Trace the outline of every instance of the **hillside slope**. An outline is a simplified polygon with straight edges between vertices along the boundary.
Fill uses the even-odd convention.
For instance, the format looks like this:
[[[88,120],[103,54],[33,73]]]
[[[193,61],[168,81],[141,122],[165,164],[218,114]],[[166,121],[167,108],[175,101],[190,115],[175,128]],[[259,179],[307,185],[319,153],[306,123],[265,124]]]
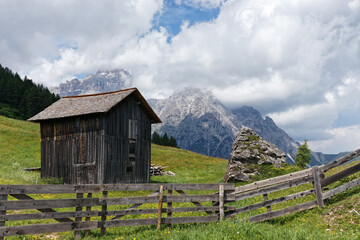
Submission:
[[[360,185],[334,197],[325,203],[325,208],[318,208],[278,218],[259,224],[248,223],[239,219],[225,221],[220,223],[176,225],[170,230],[165,229],[158,231],[151,227],[126,227],[109,229],[109,232],[104,239],[114,239],[120,236],[126,236],[131,239],[255,239],[360,239],[360,216],[355,212],[360,212]],[[0,184],[35,184],[38,179],[39,184],[55,182],[51,180],[39,180],[39,173],[24,172],[23,167],[40,167],[40,146],[39,125],[33,123],[0,117]],[[158,176],[150,178],[152,182],[193,183],[216,183],[221,181],[227,164],[225,159],[209,157],[181,149],[161,146],[152,145],[152,163],[169,167],[166,169],[175,172],[177,176]],[[278,169],[271,169],[268,165],[256,180],[258,180],[299,170],[292,166],[288,166]],[[62,239],[73,239],[73,233],[65,233],[58,236]],[[360,172],[343,180],[347,182],[360,177]],[[330,171],[329,175],[340,171],[343,167],[339,167]],[[99,234],[95,233],[91,238],[99,238]],[[360,161],[350,163],[355,164]]]

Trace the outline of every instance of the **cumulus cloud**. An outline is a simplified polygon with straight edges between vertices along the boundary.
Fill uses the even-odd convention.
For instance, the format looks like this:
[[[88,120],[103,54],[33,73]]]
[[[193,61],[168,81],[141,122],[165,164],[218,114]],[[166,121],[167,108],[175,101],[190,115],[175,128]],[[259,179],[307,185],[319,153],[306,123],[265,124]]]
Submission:
[[[322,149],[321,145],[330,146],[329,142],[351,126],[356,126],[360,121],[360,101],[357,96],[360,86],[360,0],[321,0],[317,1],[303,0],[288,1],[272,0],[227,1],[217,0],[178,0],[174,2],[197,8],[219,8],[219,15],[213,20],[191,24],[184,22],[179,33],[173,37],[164,27],[154,28],[154,19],[165,11],[164,4],[159,0],[117,1],[38,1],[0,1],[0,21],[2,30],[0,34],[0,63],[47,85],[56,85],[80,73],[93,72],[99,69],[124,68],[131,70],[136,86],[148,97],[167,97],[176,89],[189,86],[211,89],[224,104],[232,108],[249,105],[272,117],[276,123],[297,140],[307,139],[317,145],[315,150]]]

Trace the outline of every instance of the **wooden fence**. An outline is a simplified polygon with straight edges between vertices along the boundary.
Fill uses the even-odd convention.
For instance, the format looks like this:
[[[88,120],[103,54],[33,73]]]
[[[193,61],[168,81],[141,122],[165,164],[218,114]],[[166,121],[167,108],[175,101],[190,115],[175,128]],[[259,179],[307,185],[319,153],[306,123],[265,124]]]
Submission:
[[[81,231],[100,228],[102,236],[108,227],[144,225],[157,225],[158,229],[163,224],[192,223],[217,221],[223,219],[228,211],[235,210],[235,206],[225,206],[226,203],[235,201],[234,190],[234,184],[112,184],[108,185],[0,185],[0,238],[8,236],[73,231],[78,239],[81,235]],[[54,219],[57,223],[49,222],[45,223],[24,225],[24,220]],[[148,191],[153,192],[146,196],[140,196],[128,197],[130,191],[139,194],[139,191]],[[191,212],[193,216],[177,217],[172,214]],[[4,223],[12,221],[20,221],[20,225],[8,226]],[[131,218],[135,215],[145,216],[142,218]],[[126,192],[126,197],[120,197],[122,192]],[[212,202],[217,202],[219,206],[213,206]],[[49,197],[51,193],[52,199],[43,199]],[[189,203],[184,206],[178,203]],[[30,210],[34,210],[30,213],[24,212]],[[110,194],[116,196],[110,198]],[[60,198],[55,197],[60,194]],[[149,219],[149,214],[153,216]]]
[[[237,187],[235,189],[235,202],[263,195],[263,201],[244,206],[237,208],[232,212],[231,211],[227,213],[227,217],[256,210],[265,207],[268,211],[265,213],[259,214],[248,217],[248,220],[258,222],[301,211],[313,208],[317,206],[322,207],[324,206],[324,200],[328,199],[337,194],[354,187],[360,185],[360,177],[354,180],[330,190],[326,187],[333,183],[345,178],[360,171],[360,163],[347,168],[346,169],[326,178],[325,177],[325,173],[332,168],[337,167],[346,163],[360,155],[360,149],[359,149],[327,165],[319,166],[321,167],[315,166],[309,169],[272,178]],[[272,210],[273,205],[300,198],[304,197],[315,194],[316,198],[307,202],[276,210]],[[307,184],[311,183],[312,187],[302,191],[293,193],[289,195],[281,196],[271,199],[269,199],[269,194],[277,192],[278,194],[282,190],[293,188],[293,190],[300,189],[295,187]]]
[[[121,184],[99,185],[0,185],[0,239],[9,236],[74,231],[76,239],[80,238],[82,229],[87,235],[91,229],[101,229],[101,235],[106,234],[106,228],[122,226],[155,225],[159,228],[163,224],[210,222],[261,209],[265,209],[265,213],[251,215],[246,219],[257,222],[316,207],[324,207],[324,200],[360,184],[360,178],[329,189],[325,188],[333,183],[360,171],[360,163],[354,165],[331,176],[325,178],[325,174],[328,170],[341,165],[360,155],[360,149],[327,165],[313,168],[256,182],[235,188],[233,184]],[[311,201],[280,209],[274,209],[276,204],[304,197],[314,195]],[[285,189],[297,187],[305,184],[313,184],[307,189],[287,195],[270,199],[269,196],[274,193],[282,193]],[[263,200],[249,205],[244,204],[245,199],[256,198],[262,195]],[[33,225],[33,220],[43,222]],[[136,195],[129,198],[130,191]],[[15,222],[15,224],[5,224],[8,222]],[[186,216],[179,216],[186,212]]]

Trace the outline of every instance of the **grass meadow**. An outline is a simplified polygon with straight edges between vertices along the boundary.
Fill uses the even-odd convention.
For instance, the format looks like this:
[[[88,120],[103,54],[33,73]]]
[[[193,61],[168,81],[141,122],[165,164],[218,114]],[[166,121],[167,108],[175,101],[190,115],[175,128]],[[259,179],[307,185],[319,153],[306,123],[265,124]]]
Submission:
[[[90,235],[83,238],[85,239],[210,239],[314,239],[318,240],[325,239],[360,239],[360,216],[356,213],[360,213],[360,188],[359,186],[334,197],[325,202],[325,208],[317,208],[297,213],[260,223],[251,223],[243,219],[255,214],[266,212],[265,208],[230,219],[215,223],[183,224],[174,225],[169,228],[164,226],[158,231],[155,226],[127,227],[108,228],[107,233],[104,237],[100,237],[100,230],[92,230]],[[60,182],[55,179],[40,179],[40,174],[35,172],[24,172],[23,168],[40,167],[40,130],[38,124],[11,119],[0,116],[0,184],[55,184]],[[175,172],[176,176],[155,176],[151,178],[151,182],[156,183],[221,183],[224,175],[228,160],[205,156],[181,149],[152,145],[152,164],[157,164],[163,166],[168,166],[167,170]],[[297,167],[288,165],[279,169],[268,166],[259,167],[260,174],[254,181],[268,178],[301,170]],[[34,236],[11,237],[7,239],[73,239],[73,232],[46,234]],[[290,189],[269,194],[270,199],[311,188],[311,183]],[[287,202],[272,206],[274,210],[314,199],[314,195]],[[329,186],[330,189],[360,177],[360,172]],[[257,197],[237,202],[237,207],[257,202],[263,199]],[[41,194],[35,198],[43,199],[64,197],[65,195],[52,196],[47,194]],[[52,220],[32,220],[25,223],[34,224],[42,222],[55,222]],[[332,175],[345,167],[339,167],[328,172],[327,175]],[[128,196],[126,192],[114,193],[113,197]],[[135,194],[145,195],[150,193],[143,192]],[[358,160],[349,164],[357,164]],[[152,214],[147,217],[156,217]],[[14,224],[10,222],[6,224]]]

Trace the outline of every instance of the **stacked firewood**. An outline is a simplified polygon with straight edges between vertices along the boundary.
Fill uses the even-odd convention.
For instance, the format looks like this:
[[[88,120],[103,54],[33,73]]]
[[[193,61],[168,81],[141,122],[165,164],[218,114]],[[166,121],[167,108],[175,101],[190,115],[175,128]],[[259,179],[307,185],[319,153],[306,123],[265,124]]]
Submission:
[[[150,176],[155,176],[164,175],[175,176],[175,173],[171,172],[172,171],[164,171],[164,169],[168,168],[168,166],[162,167],[164,166],[156,165],[151,165],[150,170]]]

